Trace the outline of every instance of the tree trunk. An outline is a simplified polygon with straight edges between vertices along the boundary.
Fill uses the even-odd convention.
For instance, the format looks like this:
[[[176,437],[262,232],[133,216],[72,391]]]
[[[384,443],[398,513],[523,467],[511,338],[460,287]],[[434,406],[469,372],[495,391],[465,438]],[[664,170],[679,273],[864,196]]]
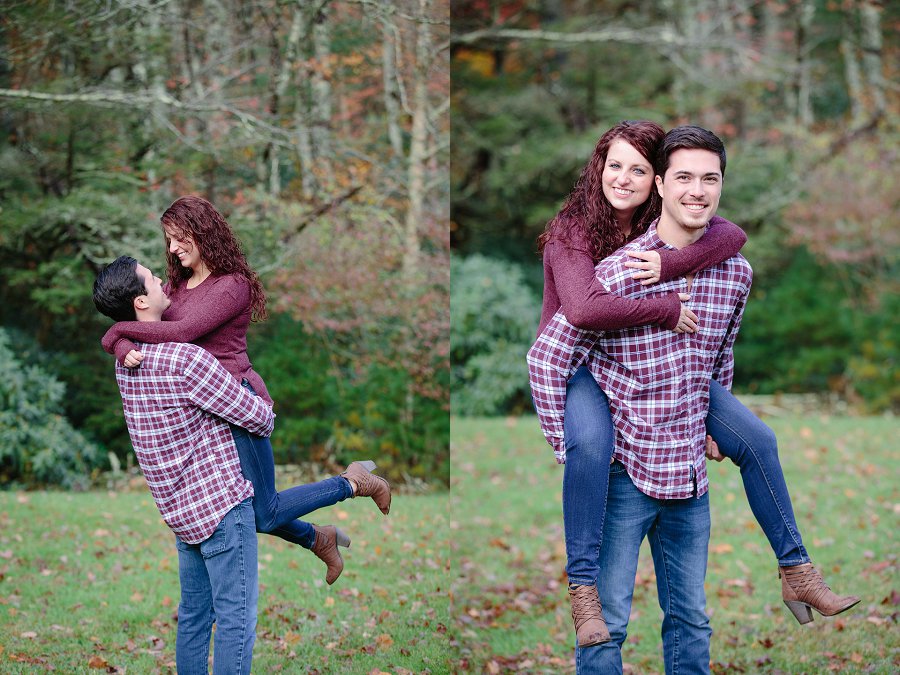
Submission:
[[[392,23],[386,10],[380,18],[382,29],[382,56],[384,91],[384,98],[388,136],[394,156],[399,159],[403,156],[403,147],[400,123],[400,93],[397,78],[398,78],[396,52],[398,45],[396,26]]]
[[[328,19],[328,7],[324,2],[312,19],[313,52],[317,65],[312,76],[312,100],[313,122],[311,131],[313,147],[316,154],[316,166],[321,170],[331,190],[334,185],[334,175],[332,165],[334,155],[331,137],[332,93],[328,75],[331,67],[330,30]]]
[[[405,223],[403,266],[404,276],[409,280],[414,278],[418,269],[419,249],[418,228],[422,220],[425,187],[428,102],[427,91],[427,78],[431,44],[429,25],[422,20],[415,23],[416,36],[414,77],[412,101],[412,128],[410,148],[408,160],[408,191],[409,203]],[[423,19],[429,16],[429,0],[418,0],[419,16]]]
[[[811,69],[809,59],[810,42],[809,35],[815,13],[815,5],[814,0],[804,0],[800,8],[797,36],[796,113],[797,120],[800,125],[808,129],[815,122],[811,103]]]
[[[861,72],[857,54],[855,36],[846,34],[852,32],[849,21],[845,25],[845,35],[841,41],[841,51],[844,62],[844,70],[851,110],[851,125],[856,126],[862,122],[864,113],[863,102],[863,88]]]
[[[863,57],[863,62],[875,110],[873,115],[880,116],[886,111],[885,86],[882,59],[882,37],[880,28],[882,9],[881,3],[874,0],[864,0],[860,5],[861,29],[861,42]]]
[[[274,84],[269,107],[272,119],[277,121],[291,78],[292,73],[299,51],[299,44],[304,25],[302,9],[298,3],[292,9],[292,19],[285,46],[283,55],[279,60],[280,46],[277,38],[272,40],[272,48],[276,52],[272,58],[274,67],[280,61],[280,65],[274,78]],[[281,191],[280,166],[278,146],[271,142],[266,147],[265,155],[269,159],[268,174],[268,191],[271,196],[278,197]],[[275,34],[275,26],[272,33]]]

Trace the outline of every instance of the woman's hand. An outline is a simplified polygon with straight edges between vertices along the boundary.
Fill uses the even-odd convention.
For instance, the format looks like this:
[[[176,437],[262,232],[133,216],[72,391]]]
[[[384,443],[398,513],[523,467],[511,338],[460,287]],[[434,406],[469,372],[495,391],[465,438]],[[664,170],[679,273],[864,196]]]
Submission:
[[[720,453],[716,442],[712,438],[711,436],[707,435],[706,438],[706,446],[705,453],[707,458],[719,462],[721,462],[725,457]]]
[[[661,261],[660,254],[656,250],[642,251],[637,250],[633,251],[628,251],[627,255],[641,260],[644,262],[628,262],[623,265],[627,268],[632,268],[642,270],[632,275],[632,279],[639,280],[642,285],[649,285],[660,281],[661,265]]]
[[[677,333],[697,333],[699,326],[699,322],[698,318],[691,310],[687,309],[683,303],[687,302],[691,297],[689,294],[679,293],[679,297],[682,302],[679,319],[677,325],[673,330]]]
[[[139,366],[143,359],[143,356],[141,352],[137,350],[131,350],[125,357],[123,361],[123,365],[129,368],[135,368]]]

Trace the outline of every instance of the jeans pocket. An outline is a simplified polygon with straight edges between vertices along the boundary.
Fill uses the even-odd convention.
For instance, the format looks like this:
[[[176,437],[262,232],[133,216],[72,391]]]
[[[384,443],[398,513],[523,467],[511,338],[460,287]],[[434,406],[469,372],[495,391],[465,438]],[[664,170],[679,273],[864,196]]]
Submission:
[[[209,559],[223,552],[226,548],[227,538],[226,525],[225,521],[229,514],[226,514],[220,522],[212,535],[200,543],[200,552],[204,559]]]
[[[626,473],[626,467],[620,461],[616,460],[610,465],[609,472],[611,476]]]

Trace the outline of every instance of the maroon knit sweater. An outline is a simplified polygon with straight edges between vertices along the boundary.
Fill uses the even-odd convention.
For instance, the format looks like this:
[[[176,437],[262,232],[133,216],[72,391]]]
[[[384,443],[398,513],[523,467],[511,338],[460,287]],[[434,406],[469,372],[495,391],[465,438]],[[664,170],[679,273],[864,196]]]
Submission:
[[[646,325],[657,324],[668,329],[674,329],[680,315],[680,300],[676,291],[659,297],[637,298],[625,298],[607,292],[594,273],[595,262],[588,252],[589,247],[587,241],[564,244],[551,240],[544,248],[544,290],[542,312],[538,332],[538,336],[556,312],[562,309],[567,320],[577,328],[592,330],[613,330]],[[696,272],[718,264],[738,253],[746,241],[746,234],[736,225],[720,217],[714,216],[702,238],[680,250],[659,250],[661,261],[660,281],[668,280]]]
[[[252,368],[247,352],[246,333],[251,319],[250,284],[240,275],[210,276],[193,289],[188,289],[184,283],[173,292],[169,283],[164,287],[172,303],[164,313],[162,322],[148,322],[128,321],[115,323],[102,338],[103,348],[122,362],[130,350],[137,348],[133,341],[157,344],[163,342],[190,342],[209,351],[239,383],[245,377],[261,397],[271,404],[272,400],[262,379]]]

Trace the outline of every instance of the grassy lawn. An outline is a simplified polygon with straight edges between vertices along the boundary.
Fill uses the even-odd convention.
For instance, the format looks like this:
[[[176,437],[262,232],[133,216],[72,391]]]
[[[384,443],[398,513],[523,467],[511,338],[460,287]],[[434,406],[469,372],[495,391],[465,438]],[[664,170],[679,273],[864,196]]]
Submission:
[[[65,673],[174,673],[175,619],[179,594],[177,557],[171,532],[164,526],[145,487],[138,484],[130,491],[77,494],[57,492],[0,493],[0,673],[29,673],[50,670]],[[449,522],[447,493],[411,496],[395,495],[390,516],[384,518],[369,499],[347,501],[317,514],[316,523],[337,523],[352,537],[352,547],[344,552],[346,566],[342,577],[330,588],[324,582],[324,565],[310,553],[263,534],[259,537],[260,603],[253,672],[320,673],[437,673],[449,671]]]
[[[710,465],[712,534],[706,590],[713,629],[712,658],[715,673],[900,673],[898,530],[900,523],[900,475],[898,471],[900,422],[893,418],[790,417],[767,420],[779,437],[780,454],[805,546],[834,590],[863,597],[859,605],[838,617],[824,618],[815,612],[813,623],[801,627],[782,603],[775,559],[747,504],[737,468],[728,461]],[[562,475],[534,417],[482,420],[452,419],[451,516],[454,602],[452,631],[457,669],[490,672],[573,672],[572,646],[574,637],[566,594],[560,487]],[[660,618],[652,561],[645,543],[638,572],[632,617],[623,657],[633,673],[662,673]]]

